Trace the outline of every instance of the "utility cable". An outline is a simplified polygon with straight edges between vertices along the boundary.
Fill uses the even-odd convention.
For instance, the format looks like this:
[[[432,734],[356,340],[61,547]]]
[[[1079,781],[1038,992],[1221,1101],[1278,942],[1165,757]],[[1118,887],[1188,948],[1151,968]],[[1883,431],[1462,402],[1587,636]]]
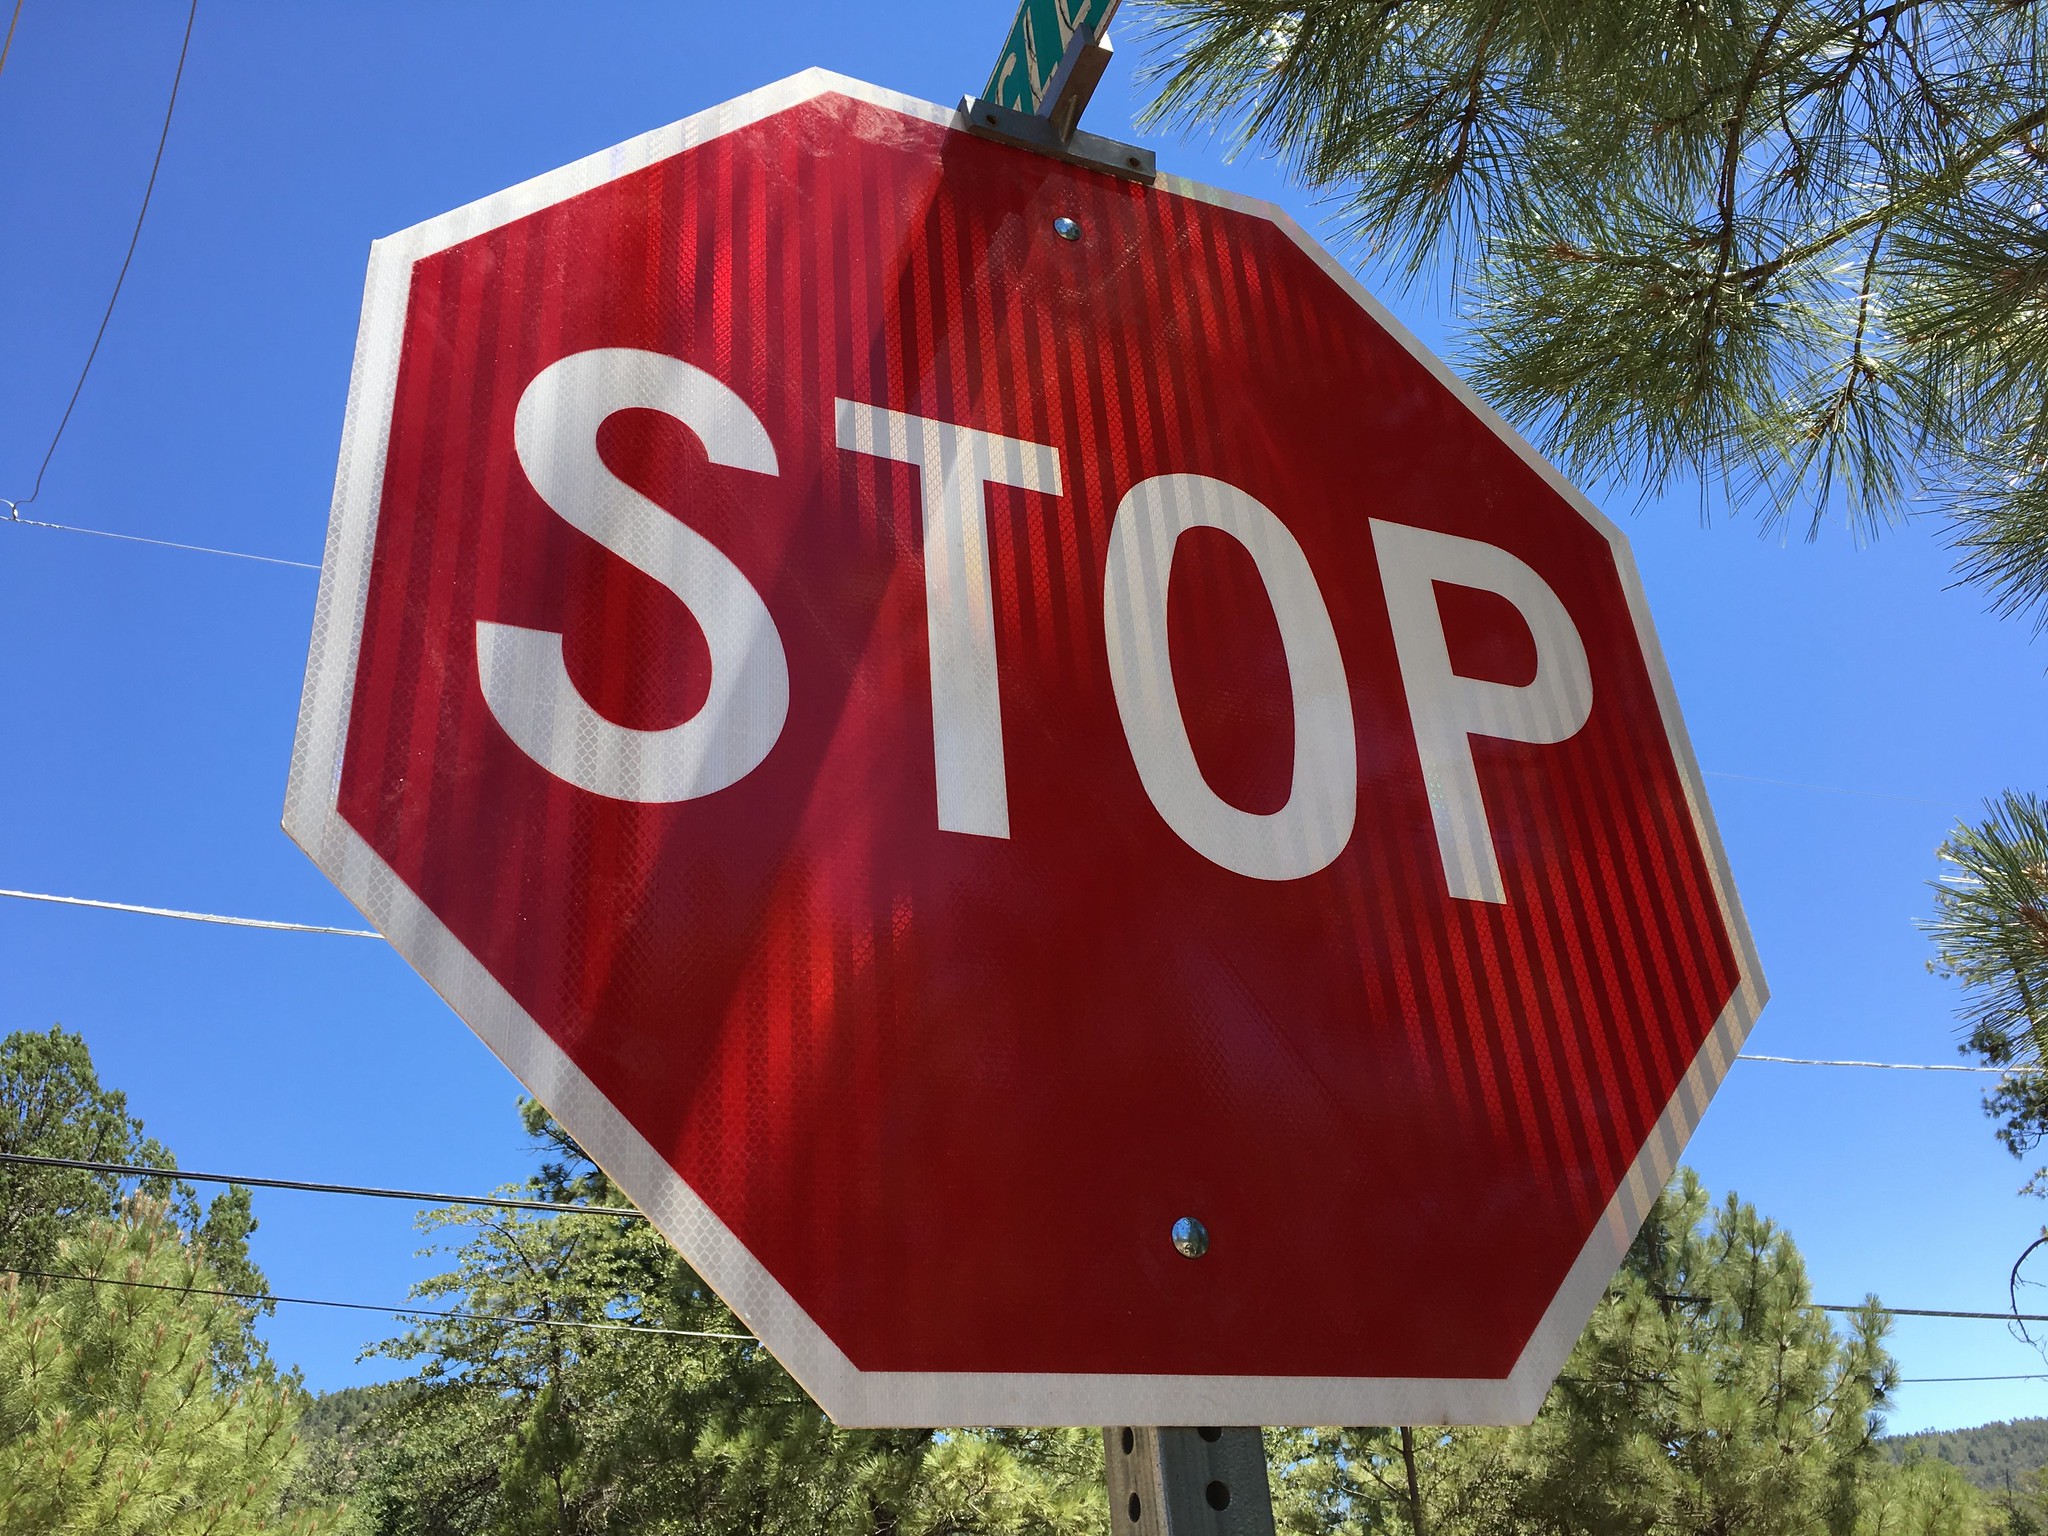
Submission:
[[[109,1173],[124,1177],[151,1177],[424,1202],[647,1219],[637,1208],[539,1201],[499,1196],[467,1196],[379,1187],[188,1171],[167,1167],[0,1152],[0,1163]],[[1875,1309],[1884,1315],[1971,1320],[2048,1322],[2048,1314],[1879,1306]],[[1820,1311],[1851,1314],[1866,1310],[1862,1305],[1809,1303]],[[1707,1301],[1703,1296],[1673,1295],[1662,1299],[1697,1304]]]
[[[2010,1074],[2036,1073],[2048,1069],[2041,1066],[2029,1065],[1991,1066],[1987,1065],[1904,1063],[1861,1060],[1801,1058],[1741,1052],[1736,1059],[1746,1061],[1811,1066],[1942,1072]]]
[[[44,476],[72,416],[109,325],[139,241],[164,156],[195,20],[198,0],[191,0],[186,24],[158,144],[130,240],[99,327],[64,412],[38,470],[29,496],[7,503],[11,515],[18,519],[20,507],[32,504],[39,495]]]
[[[382,939],[383,935],[373,930],[262,919],[158,907],[20,890],[0,889],[0,897],[129,913],[211,924],[274,931]]]
[[[2015,1311],[1974,1311],[1886,1306],[1880,1303],[1873,1309],[1886,1316],[2015,1322],[2048,1322],[2048,1315],[2019,1313]],[[1867,1309],[1860,1305],[1808,1303],[1819,1311],[1844,1314],[1859,1313]]]
[[[1978,1375],[1935,1377],[1899,1378],[1899,1384],[1928,1384],[1974,1382],[2017,1381],[2031,1381],[2048,1379],[2048,1373],[2023,1373],[2011,1375]]]
[[[171,1284],[113,1277],[17,1268],[0,1268],[0,1272],[26,1278],[80,1282],[251,1302],[302,1305],[371,1312],[405,1318],[480,1322],[489,1324],[637,1334],[756,1344],[762,1342],[754,1335],[727,1332],[678,1329],[655,1325],[485,1314],[461,1310],[390,1306],[325,1298],[310,1298]],[[1901,1385],[2047,1380],[2048,1373],[1898,1378]]]
[[[4,71],[5,64],[11,51],[11,46],[23,5],[23,0],[16,0],[6,33],[4,42],[0,42],[0,71]]]
[[[127,533],[21,517],[15,504],[0,498],[0,503],[12,511],[7,521],[15,525],[68,532],[189,552],[202,553],[255,562],[316,571],[322,568],[316,563],[301,561],[210,546],[205,546]]]
[[[632,1206],[602,1206],[501,1196],[472,1196],[393,1188],[190,1171],[168,1167],[0,1152],[0,1164],[105,1173],[125,1178],[161,1178],[171,1180],[280,1189],[407,1201],[414,1204],[459,1205],[568,1214],[581,1214],[645,1220],[644,1214]]]
[[[230,1299],[258,1303],[277,1303],[374,1312],[388,1315],[592,1331],[620,1332],[749,1343],[760,1343],[753,1335],[612,1322],[604,1323],[540,1317],[496,1315],[453,1310],[399,1307],[331,1299],[287,1296],[72,1273],[0,1267],[0,1273],[45,1280],[81,1282]]]
[[[384,936],[374,930],[299,923],[166,908],[13,889],[0,889],[0,897],[113,911],[213,924],[277,931],[379,939]],[[1901,1063],[1846,1059],[1805,1058],[1740,1052],[1736,1060],[1791,1065],[2007,1075],[2040,1072],[2048,1068],[2030,1065],[1992,1066],[1961,1064]]]
[[[385,936],[373,930],[262,919],[0,888],[0,897],[113,911],[204,923],[274,931],[379,939]],[[1898,1063],[1851,1059],[1804,1058],[1754,1053],[1739,1053],[1735,1060],[1807,1066],[2003,1075],[2037,1073],[2048,1069],[2034,1065],[1995,1066],[1962,1064]]]

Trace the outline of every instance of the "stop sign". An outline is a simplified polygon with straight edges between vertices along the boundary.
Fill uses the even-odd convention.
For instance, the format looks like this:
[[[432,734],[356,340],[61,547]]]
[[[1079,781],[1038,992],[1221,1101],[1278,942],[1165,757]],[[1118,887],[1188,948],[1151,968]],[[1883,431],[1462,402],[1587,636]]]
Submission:
[[[1763,987],[1624,539],[1275,209],[1175,180],[1143,186],[972,136],[957,114],[814,71],[426,223],[375,245],[285,820],[292,835],[642,1208],[842,1424],[1511,1422],[1531,1416],[1761,1004]]]

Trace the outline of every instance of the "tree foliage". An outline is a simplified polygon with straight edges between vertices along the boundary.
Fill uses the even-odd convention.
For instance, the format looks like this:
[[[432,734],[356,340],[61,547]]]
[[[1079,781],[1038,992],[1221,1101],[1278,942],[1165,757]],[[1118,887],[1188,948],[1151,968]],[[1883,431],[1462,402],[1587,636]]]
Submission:
[[[190,1186],[170,1177],[132,1181],[110,1172],[0,1162],[0,1533],[133,1532],[161,1536],[318,1529],[330,1523],[325,1510],[309,1506],[287,1516],[281,1496],[295,1456],[292,1428],[306,1396],[295,1377],[278,1374],[253,1330],[262,1302],[201,1293],[226,1290],[260,1298],[268,1289],[248,1250],[255,1224],[248,1190],[232,1186],[203,1207]],[[0,1151],[26,1156],[175,1168],[169,1151],[148,1137],[119,1091],[102,1086],[82,1038],[55,1028],[0,1038]]]
[[[281,1516],[281,1495],[293,1457],[300,1388],[264,1369],[230,1372],[219,1361],[233,1357],[247,1321],[239,1307],[203,1292],[221,1288],[215,1275],[160,1202],[137,1196],[113,1220],[93,1216],[59,1242],[55,1259],[73,1278],[30,1291],[15,1276],[0,1277],[0,1533],[92,1533],[97,1536],[231,1536],[272,1531],[314,1532],[324,1524],[313,1512]]]
[[[1535,1422],[1526,1428],[1418,1431],[1414,1453],[1419,1512],[1411,1504],[1403,1447],[1395,1430],[1361,1429],[1268,1432],[1276,1468],[1276,1517],[1289,1536],[1351,1536],[1420,1530],[1438,1536],[1698,1536],[1827,1533],[1831,1536],[1959,1536],[1982,1529],[1983,1502],[1952,1469],[1935,1463],[1900,1466],[1880,1452],[1876,1438],[1897,1372],[1882,1343],[1886,1322],[1874,1303],[1839,1330],[1812,1304],[1803,1265],[1787,1234],[1732,1196],[1716,1207],[1689,1170],[1660,1198]]]
[[[132,1180],[107,1172],[0,1162],[0,1271],[14,1272],[33,1288],[64,1272],[57,1253],[63,1239],[96,1221],[111,1221],[124,1209],[124,1187],[131,1185],[155,1201],[227,1289],[258,1297],[268,1291],[267,1282],[250,1257],[249,1239],[256,1226],[249,1189],[232,1185],[203,1206],[191,1185],[167,1177]],[[171,1151],[145,1133],[141,1120],[129,1113],[124,1093],[101,1086],[83,1038],[54,1026],[48,1032],[17,1031],[0,1038],[0,1152],[28,1156],[175,1169]],[[263,1346],[254,1331],[254,1319],[275,1309],[269,1302],[232,1302],[242,1327],[215,1340],[216,1364],[238,1374],[263,1365]]]
[[[2031,1418],[1993,1422],[1969,1428],[1887,1437],[1884,1448],[1896,1461],[1916,1457],[1941,1460],[1954,1465],[1975,1488],[1998,1493],[2017,1485],[2027,1474],[2048,1465],[2048,1419]]]
[[[452,1268],[415,1288],[422,1301],[478,1319],[427,1319],[378,1351],[418,1369],[357,1425],[352,1454],[316,1461],[311,1496],[350,1495],[363,1529],[398,1536],[440,1531],[581,1533],[690,1531],[705,1536],[911,1536],[932,1533],[1104,1536],[1100,1438],[1087,1430],[978,1434],[837,1430],[650,1225],[637,1219],[447,1208],[424,1213],[422,1224],[452,1257]],[[618,1191],[544,1112],[528,1103],[525,1120],[551,1158],[520,1193],[597,1205],[623,1203]],[[540,1325],[628,1324],[725,1338]]]
[[[2040,50],[2048,12],[2029,0],[1689,0],[1627,5],[1576,0],[1149,0],[1157,30],[1155,119],[1225,130],[1241,145],[1275,149],[1308,185],[1329,195],[1367,262],[1405,277],[1444,273],[1471,326],[1468,365],[1474,385],[1577,472],[1632,476],[1650,490],[1692,476],[1814,530],[1837,511],[1866,534],[1903,515],[1924,488],[1956,512],[1965,568],[2011,609],[2048,609],[2048,434],[2037,406],[2048,375],[2048,83]]]
[[[1935,886],[1935,915],[1927,925],[1937,949],[1937,968],[1964,986],[1965,1047],[1992,1065],[2021,1067],[1985,1097],[1986,1110],[1999,1124],[1998,1136],[2017,1157],[2027,1154],[2048,1135],[2048,1051],[2048,805],[2032,794],[2010,791],[1988,805],[1981,823],[1959,825],[1939,851],[1948,871]],[[2037,1173],[2033,1187],[2044,1188],[2043,1176]]]
[[[532,1215],[443,1208],[422,1216],[453,1265],[417,1290],[423,1301],[479,1319],[430,1318],[380,1350],[417,1368],[405,1381],[339,1398],[326,1415],[341,1433],[311,1461],[300,1492],[325,1501],[348,1495],[364,1532],[699,1533],[716,1536],[1108,1536],[1101,1442],[1096,1431],[840,1431],[831,1426],[767,1353],[749,1340],[533,1326],[541,1319],[743,1334],[731,1315],[647,1223],[605,1215]],[[1877,1445],[1896,1370],[1883,1345],[1886,1318],[1873,1304],[1838,1326],[1813,1305],[1800,1256],[1786,1233],[1732,1197],[1717,1205],[1688,1171],[1660,1199],[1536,1422],[1528,1428],[1401,1431],[1381,1428],[1268,1431],[1277,1524],[1291,1536],[1364,1536],[1417,1530],[1407,1475],[1412,1454],[1423,1532],[1439,1536],[1792,1536],[1964,1536],[1986,1529],[1987,1503],[1950,1466],[1922,1459],[1902,1466]],[[588,1204],[619,1204],[620,1195],[543,1112],[525,1107],[549,1160],[519,1193]]]
[[[82,1038],[54,1027],[46,1033],[15,1032],[0,1040],[0,1153],[161,1166],[169,1159],[165,1149],[144,1135],[141,1121],[128,1113],[124,1094],[101,1087]],[[90,1218],[111,1219],[119,1207],[121,1182],[110,1174],[0,1163],[0,1266],[47,1270],[63,1235]]]

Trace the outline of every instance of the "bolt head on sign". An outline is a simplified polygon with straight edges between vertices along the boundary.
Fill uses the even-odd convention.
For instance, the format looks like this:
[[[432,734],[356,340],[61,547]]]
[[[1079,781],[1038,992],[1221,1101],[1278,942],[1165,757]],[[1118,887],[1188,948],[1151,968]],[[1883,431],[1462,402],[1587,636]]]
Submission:
[[[287,829],[842,1424],[1509,1422],[1531,1417],[1763,1001],[1763,986],[1624,538],[1271,207],[1173,179],[1142,186],[972,136],[954,112],[811,71],[375,244],[286,812]]]

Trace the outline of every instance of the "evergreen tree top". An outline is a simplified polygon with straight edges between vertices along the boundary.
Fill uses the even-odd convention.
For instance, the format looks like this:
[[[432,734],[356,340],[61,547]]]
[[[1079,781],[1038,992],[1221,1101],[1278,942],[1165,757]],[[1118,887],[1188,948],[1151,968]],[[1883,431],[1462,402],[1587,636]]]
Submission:
[[[2010,609],[2040,611],[2048,596],[2048,438],[2037,405],[2048,377],[2048,92],[2040,48],[2048,13],[2039,3],[1812,0],[1509,4],[1504,0],[1148,0],[1155,31],[1153,120],[1224,132],[1241,147],[1273,150],[1332,203],[1361,260],[1386,275],[1442,278],[1469,324],[1465,362],[1474,385],[1575,473],[1630,477],[1648,492],[1693,477],[1810,536],[1833,517],[1867,537],[1932,497],[1955,513],[1964,567]]]

